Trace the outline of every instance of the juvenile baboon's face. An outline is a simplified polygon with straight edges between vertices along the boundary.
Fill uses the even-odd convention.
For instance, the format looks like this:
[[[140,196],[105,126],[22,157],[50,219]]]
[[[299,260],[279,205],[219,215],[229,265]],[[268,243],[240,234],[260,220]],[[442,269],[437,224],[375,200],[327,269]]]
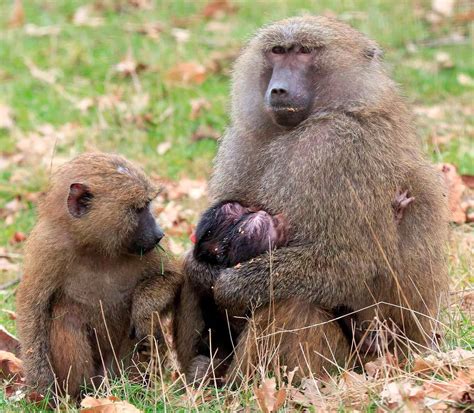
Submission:
[[[109,255],[132,254],[145,254],[155,248],[164,235],[150,209],[150,204],[158,192],[142,171],[120,156],[103,154],[84,154],[66,164],[54,175],[52,189],[41,209],[43,215],[54,217],[53,208],[65,201],[65,209],[57,212],[60,219],[54,221],[64,222],[64,231],[69,233],[76,243],[91,250]]]

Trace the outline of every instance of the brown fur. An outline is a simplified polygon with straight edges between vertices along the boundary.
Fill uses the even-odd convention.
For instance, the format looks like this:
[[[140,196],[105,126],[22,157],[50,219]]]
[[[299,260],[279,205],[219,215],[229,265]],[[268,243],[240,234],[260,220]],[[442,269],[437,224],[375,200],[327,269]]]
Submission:
[[[119,371],[113,352],[119,360],[133,349],[122,349],[132,327],[139,334],[148,334],[151,330],[149,323],[151,313],[165,311],[172,305],[180,277],[173,263],[155,249],[143,256],[128,254],[123,248],[136,224],[131,208],[141,207],[156,195],[156,190],[142,172],[120,156],[101,154],[84,154],[65,164],[52,176],[49,190],[39,206],[39,219],[29,238],[25,253],[25,274],[17,293],[18,329],[28,383],[44,393],[57,379],[60,392],[66,391],[73,396],[78,396],[80,386],[95,376],[104,376],[104,369]],[[72,218],[66,207],[69,187],[74,182],[86,183],[94,195],[93,207],[87,215],[79,219]]]
[[[232,199],[246,205],[256,205],[272,214],[283,213],[289,221],[289,245],[274,251],[271,258],[263,255],[217,274],[187,256],[186,273],[190,281],[206,289],[213,288],[214,297],[219,306],[233,315],[241,316],[255,305],[264,309],[274,298],[278,324],[293,327],[320,318],[321,309],[329,310],[343,306],[359,311],[357,321],[372,320],[376,314],[382,319],[393,320],[410,341],[428,346],[438,313],[447,296],[448,285],[445,252],[447,233],[446,198],[441,178],[424,158],[415,134],[410,114],[394,83],[385,72],[377,45],[347,25],[326,17],[297,17],[263,27],[249,43],[235,64],[233,79],[231,124],[221,141],[210,186],[211,201],[216,202]],[[285,129],[271,121],[262,104],[264,88],[260,74],[265,72],[264,52],[280,45],[288,47],[296,43],[317,49],[315,68],[315,97],[309,117],[295,127]],[[327,344],[320,339],[322,329],[313,329],[305,333],[304,340],[313,344],[309,362],[317,375],[323,366],[319,353],[325,354]],[[395,193],[407,190],[417,200],[404,211],[403,221],[394,220],[392,204]],[[295,358],[301,338],[295,336],[286,340],[278,355],[290,366],[300,364]],[[234,365],[256,356],[250,348],[246,351],[237,351]],[[340,339],[341,333],[336,326],[325,331],[330,344]],[[295,299],[304,306],[305,320],[291,309]]]

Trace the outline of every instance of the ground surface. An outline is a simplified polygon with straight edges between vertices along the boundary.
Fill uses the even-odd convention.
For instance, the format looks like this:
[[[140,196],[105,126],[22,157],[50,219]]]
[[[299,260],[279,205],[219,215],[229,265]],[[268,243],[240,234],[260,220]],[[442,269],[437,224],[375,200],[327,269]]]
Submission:
[[[450,16],[435,13],[430,1],[348,0],[215,2],[208,6],[203,2],[165,0],[154,2],[144,0],[48,1],[0,1],[0,283],[6,283],[19,277],[23,240],[34,223],[34,204],[46,184],[51,167],[85,150],[117,151],[140,164],[156,179],[164,179],[165,192],[156,207],[172,240],[172,252],[181,253],[188,244],[187,238],[200,210],[205,206],[205,180],[209,175],[219,136],[227,123],[230,64],[247,38],[262,24],[283,17],[308,13],[321,13],[341,18],[376,39],[384,48],[386,62],[414,109],[424,150],[433,161],[453,163],[461,174],[474,175],[473,131],[474,68],[472,50],[472,9],[467,1],[460,1],[451,9],[448,2],[438,2]],[[271,398],[276,394],[271,381],[264,382],[264,393],[247,386],[239,392],[205,390],[179,396],[167,382],[148,389],[123,381],[112,386],[112,393],[148,411],[194,407],[204,410],[235,409],[242,405],[261,406],[270,410]],[[383,387],[338,377],[327,398],[334,404],[321,405],[314,388],[300,392],[305,400],[298,404],[287,386],[285,407],[311,405],[316,409],[347,405],[340,384],[351,390],[358,389],[361,409],[375,410],[379,405],[387,407],[401,390],[386,390],[390,381],[385,369]],[[472,288],[472,266],[473,228],[466,224],[453,228],[450,258],[453,291]],[[474,343],[472,321],[468,316],[456,313],[451,322],[452,333],[444,349],[451,358],[450,349],[472,350]],[[398,365],[396,382],[409,381],[411,386],[421,386],[435,375],[419,378]],[[6,288],[0,294],[1,308],[14,310],[14,289]],[[3,398],[0,402],[0,410],[24,409],[24,402]],[[5,314],[0,320],[11,332],[15,332],[14,322]],[[435,371],[444,381],[457,380],[456,369],[451,375]],[[404,395],[400,406],[415,401]]]

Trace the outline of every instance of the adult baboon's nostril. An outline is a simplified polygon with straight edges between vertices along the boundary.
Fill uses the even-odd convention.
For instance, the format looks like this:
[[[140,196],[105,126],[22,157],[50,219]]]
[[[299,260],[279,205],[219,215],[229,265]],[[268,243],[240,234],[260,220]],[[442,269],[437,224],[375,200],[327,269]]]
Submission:
[[[271,90],[271,94],[274,95],[283,95],[287,94],[287,90],[283,88],[274,88]]]

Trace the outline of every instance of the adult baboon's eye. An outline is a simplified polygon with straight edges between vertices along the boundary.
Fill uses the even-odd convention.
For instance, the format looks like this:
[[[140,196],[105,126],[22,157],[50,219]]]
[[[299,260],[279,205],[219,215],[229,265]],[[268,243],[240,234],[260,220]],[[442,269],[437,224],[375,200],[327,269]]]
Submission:
[[[312,50],[311,48],[304,46],[303,45],[300,49],[300,53],[305,54],[310,54]]]
[[[272,48],[272,53],[277,54],[284,54],[285,52],[285,48],[281,46],[276,46]]]

